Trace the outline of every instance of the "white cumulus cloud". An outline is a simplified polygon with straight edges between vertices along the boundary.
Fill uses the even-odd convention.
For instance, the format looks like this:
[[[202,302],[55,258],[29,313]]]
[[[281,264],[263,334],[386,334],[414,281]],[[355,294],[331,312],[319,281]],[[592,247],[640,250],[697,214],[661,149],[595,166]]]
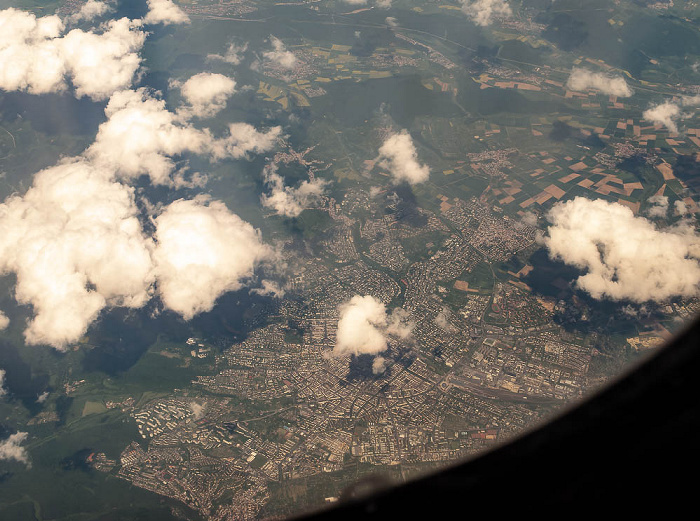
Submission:
[[[410,335],[413,328],[413,324],[404,310],[397,308],[391,315],[387,315],[386,307],[382,302],[370,295],[364,296],[356,295],[348,302],[339,306],[340,316],[338,323],[336,342],[333,352],[335,356],[367,354],[375,355],[386,350],[387,346],[387,336],[391,334],[405,339]]]
[[[18,432],[11,435],[0,443],[0,461],[7,460],[14,460],[25,464],[29,467],[29,461],[27,452],[25,448],[21,446],[28,436],[28,432]]]
[[[380,301],[371,296],[362,296],[356,295],[347,303],[340,306],[340,316],[338,324],[336,343],[333,353],[339,356],[347,354],[377,354],[386,350],[387,342],[385,330],[387,326],[387,317],[385,305]]]
[[[137,52],[143,47],[146,35],[140,28],[141,23],[124,18],[104,23],[96,33],[74,29],[63,35],[64,24],[56,15],[37,18],[34,14],[11,9],[0,11],[0,89],[8,91],[27,91],[34,94],[66,91],[68,79],[75,88],[76,97],[87,96],[94,100],[105,100],[115,91],[130,86],[142,61]]]
[[[243,55],[248,48],[248,44],[238,45],[234,43],[230,43],[227,47],[226,51],[223,55],[219,54],[207,54],[207,60],[212,61],[220,61],[234,65],[240,64],[243,58]]]
[[[263,172],[263,179],[270,193],[262,195],[261,200],[263,206],[274,210],[277,214],[289,217],[297,217],[304,209],[309,208],[317,204],[324,191],[327,182],[319,177],[312,180],[306,180],[302,182],[296,187],[286,186],[283,177],[277,171],[276,165],[267,165]]]
[[[68,22],[76,23],[80,21],[90,21],[114,10],[113,6],[106,2],[98,0],[89,0],[84,4],[82,5],[79,11],[68,18]]]
[[[228,135],[210,142],[208,151],[214,159],[234,158],[235,159],[246,157],[253,153],[257,154],[271,150],[282,137],[282,130],[280,126],[270,128],[263,132],[257,130],[252,125],[245,123],[232,123],[228,125]]]
[[[196,129],[187,123],[180,122],[177,115],[167,110],[163,100],[155,98],[145,89],[118,91],[111,98],[105,110],[108,120],[100,125],[95,141],[87,150],[85,155],[99,166],[116,172],[123,178],[135,178],[141,175],[148,175],[154,184],[172,184],[171,174],[175,167],[172,157],[189,152],[198,153],[204,151],[209,140],[213,139],[207,132]]]
[[[149,9],[144,19],[144,23],[149,24],[158,24],[169,25],[186,24],[190,22],[189,16],[171,0],[148,0],[147,3]]]
[[[259,231],[230,211],[223,203],[203,197],[176,201],[160,211],[145,201],[140,209],[129,181],[145,174],[154,185],[193,186],[201,180],[197,173],[185,180],[186,168],[175,163],[189,152],[214,160],[243,157],[273,148],[281,137],[280,126],[261,132],[246,123],[230,123],[224,135],[214,136],[210,130],[195,128],[189,120],[195,114],[216,112],[235,87],[234,81],[220,75],[209,75],[191,88],[183,84],[184,107],[174,113],[166,109],[165,102],[146,89],[127,90],[140,65],[139,51],[145,38],[140,21],[116,20],[103,24],[96,33],[75,29],[65,34],[62,21],[56,16],[40,18],[10,8],[0,12],[0,88],[38,93],[63,91],[70,82],[78,97],[86,95],[94,99],[109,99],[105,112],[108,120],[101,124],[94,142],[81,156],[66,159],[36,174],[27,193],[11,195],[0,206],[0,275],[15,274],[15,301],[33,309],[24,333],[26,344],[49,344],[62,351],[77,341],[104,310],[114,307],[140,308],[156,293],[166,307],[188,319],[197,313],[211,309],[220,294],[241,288],[253,276],[256,265],[272,257],[272,249],[263,243]],[[172,13],[171,2],[151,0],[151,21],[164,11]],[[153,214],[154,236],[144,231],[139,219],[144,209]]]
[[[672,102],[665,102],[650,108],[643,113],[643,118],[655,124],[664,125],[669,131],[674,133],[678,132],[677,120],[681,118],[682,114],[679,106]]]
[[[61,91],[66,88],[64,77],[68,73],[66,61],[61,51],[63,23],[58,16],[49,16],[36,19],[35,15],[11,8],[0,12],[0,88],[7,91],[24,90],[37,94]]]
[[[584,92],[590,90],[597,90],[604,94],[620,97],[628,97],[632,95],[633,91],[627,84],[624,78],[617,76],[612,76],[598,72],[594,72],[584,68],[574,68],[567,82],[567,87],[571,90],[580,92]]]
[[[512,11],[506,0],[459,0],[462,5],[462,10],[476,25],[483,26],[488,26],[493,22],[494,18],[501,17],[506,18],[512,16]]]
[[[100,126],[95,142],[79,157],[69,158],[36,174],[32,185],[24,195],[13,195],[0,204],[0,274],[16,274],[15,297],[18,303],[32,306],[33,315],[24,333],[27,344],[49,344],[61,350],[76,342],[103,310],[115,307],[139,308],[145,304],[157,290],[166,306],[188,318],[211,307],[222,292],[237,288],[252,275],[254,264],[268,253],[257,231],[228,210],[223,203],[201,199],[172,203],[155,219],[157,241],[142,229],[133,188],[124,183],[140,175],[148,175],[154,184],[183,186],[182,168],[174,174],[175,164],[172,157],[188,152],[203,154],[216,159],[236,157],[270,149],[281,135],[280,126],[261,133],[249,124],[232,123],[224,136],[216,138],[207,130],[197,129],[165,108],[165,103],[142,89],[138,91],[119,91],[113,95],[106,109],[108,120]],[[182,265],[187,249],[198,247],[200,264]]]
[[[456,328],[450,321],[452,315],[448,307],[444,306],[435,318],[434,320],[437,325],[444,330],[450,333],[454,333],[458,330]]]
[[[62,351],[78,340],[104,309],[115,307],[141,308],[157,291],[165,307],[188,319],[212,308],[217,298],[225,292],[239,289],[254,273],[255,265],[271,257],[271,249],[263,243],[258,231],[227,209],[223,203],[200,197],[194,200],[179,200],[166,207],[155,219],[155,237],[148,236],[141,227],[133,189],[110,176],[108,172],[83,159],[72,158],[35,175],[32,187],[22,196],[12,196],[0,205],[0,274],[16,274],[15,297],[18,303],[32,306],[33,316],[24,332],[27,344],[49,344]]]
[[[146,174],[154,184],[179,186],[187,186],[193,184],[184,179],[182,169],[173,174],[176,168],[174,158],[187,153],[206,155],[213,159],[242,158],[251,153],[259,153],[272,149],[281,135],[281,127],[274,127],[264,132],[259,132],[251,125],[244,123],[229,123],[228,134],[217,138],[207,129],[198,129],[182,118],[183,113],[176,114],[167,110],[164,100],[156,98],[145,89],[119,91],[113,95],[105,110],[108,120],[99,127],[95,141],[84,154],[96,164],[116,172],[121,178],[132,179]]]
[[[72,159],[35,174],[33,186],[22,196],[12,196],[0,205],[0,272],[16,274],[15,298],[21,304],[31,304],[34,315],[25,331],[25,339],[29,344],[46,343],[61,349],[82,336],[101,310],[108,306],[140,307],[148,300],[150,287],[154,280],[149,241],[143,237],[132,189],[109,179],[86,160]]]
[[[145,33],[141,31],[139,22],[124,18],[104,23],[104,32],[100,34],[73,29],[63,39],[62,49],[75,91],[77,97],[87,96],[95,100],[106,99],[117,90],[130,86],[133,79],[140,65],[141,59],[138,53],[145,41]]]
[[[7,388],[6,390],[4,386],[5,384],[6,371],[2,369],[0,369],[0,396],[7,394]]]
[[[192,413],[195,420],[199,420],[204,416],[206,407],[206,401],[203,405],[196,402],[190,402],[189,407]]]
[[[376,356],[373,361],[372,368],[373,374],[378,375],[384,373],[386,369],[387,360],[381,356]]]
[[[8,317],[6,316],[4,312],[0,311],[0,331],[6,329],[9,325],[10,321]]]
[[[251,289],[250,293],[264,296],[268,296],[276,298],[283,298],[286,292],[284,288],[277,282],[269,280],[262,280],[260,287]]]
[[[194,116],[201,118],[212,117],[225,108],[228,98],[235,93],[236,82],[232,79],[222,74],[210,73],[199,73],[188,79],[180,88],[182,96],[188,105],[184,110],[190,112]]]
[[[379,150],[379,166],[389,171],[394,181],[399,182],[406,182],[412,185],[422,183],[428,180],[430,173],[429,166],[418,163],[417,152],[410,135],[407,130],[402,130],[401,132],[390,136],[385,140]]]
[[[155,236],[157,244],[154,256],[158,281],[158,290],[164,305],[188,320],[198,313],[211,310],[219,297],[224,293],[242,288],[245,282],[253,277],[255,267],[261,262],[271,258],[273,253],[270,247],[264,244],[259,231],[232,212],[221,202],[201,196],[193,200],[179,200],[172,203],[155,219],[156,229]]]
[[[648,301],[663,301],[674,296],[697,297],[700,280],[700,237],[693,227],[687,223],[663,229],[643,217],[635,216],[629,208],[620,204],[578,197],[572,200],[554,205],[547,216],[551,224],[543,240],[551,256],[587,272],[576,280],[577,286],[597,299],[628,300],[640,303]]]
[[[278,38],[274,36],[270,36],[269,40],[272,46],[272,50],[270,51],[263,52],[263,57],[267,60],[283,68],[292,69],[296,65],[297,59],[295,55],[290,51],[287,50],[283,42]]]
[[[666,216],[668,211],[669,205],[669,201],[668,197],[661,195],[656,195],[649,198],[648,201],[650,205],[646,212],[649,217],[656,218],[662,218]]]
[[[680,216],[684,216],[688,213],[688,209],[686,203],[681,200],[677,200],[674,204],[674,209],[676,214]]]

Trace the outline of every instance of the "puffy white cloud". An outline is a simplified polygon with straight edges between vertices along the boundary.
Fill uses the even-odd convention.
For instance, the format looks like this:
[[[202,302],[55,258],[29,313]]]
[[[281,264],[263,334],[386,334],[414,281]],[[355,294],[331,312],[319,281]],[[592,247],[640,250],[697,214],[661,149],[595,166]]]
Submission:
[[[348,302],[339,306],[340,316],[337,330],[336,343],[332,353],[336,356],[367,354],[375,355],[386,350],[387,346],[387,335],[392,334],[403,338],[408,338],[414,325],[408,320],[408,314],[403,310],[397,308],[391,316],[387,316],[386,307],[382,302],[370,295],[364,296],[356,295]]]
[[[407,311],[401,308],[395,308],[389,316],[387,326],[386,332],[401,339],[406,339],[410,337],[415,325],[415,323],[411,320],[410,315]]]
[[[621,308],[622,313],[627,316],[632,318],[639,319],[643,317],[648,317],[650,314],[648,309],[646,305],[641,305],[639,306],[631,304],[627,304]]]
[[[267,131],[261,132],[255,129],[252,125],[245,123],[233,123],[228,125],[229,135],[215,140],[209,143],[209,152],[214,159],[232,158],[236,159],[246,157],[252,153],[261,153],[271,150],[282,136],[282,130],[279,126],[269,128]]]
[[[257,294],[263,296],[269,296],[277,298],[282,298],[285,294],[285,289],[277,282],[269,280],[261,280],[261,287],[252,289],[250,293]]]
[[[674,133],[678,132],[677,121],[682,115],[679,106],[672,102],[664,102],[644,111],[643,118],[655,124],[664,125],[669,131]]]
[[[664,218],[667,214],[669,206],[669,201],[668,197],[661,195],[656,195],[649,198],[648,201],[651,205],[646,212],[649,217],[656,218]]]
[[[63,39],[62,50],[77,97],[87,96],[95,100],[107,99],[114,91],[130,86],[142,59],[137,55],[145,40],[145,33],[139,29],[141,23],[123,18],[109,22],[104,25],[105,31],[100,34],[73,29]]]
[[[74,23],[81,21],[90,21],[114,10],[114,7],[108,3],[100,0],[89,0],[84,4],[82,5],[79,11],[68,18],[68,21]]]
[[[526,211],[522,216],[522,220],[521,218],[522,223],[526,225],[526,226],[537,227],[538,223],[538,215],[531,211]]]
[[[157,290],[166,306],[188,318],[201,311],[209,309],[223,292],[238,288],[252,275],[255,264],[269,255],[269,248],[262,244],[259,233],[220,203],[201,199],[173,203],[155,219],[157,242],[143,231],[133,189],[124,182],[145,173],[153,183],[180,186],[199,182],[197,174],[185,181],[182,167],[176,173],[173,157],[190,152],[214,158],[239,158],[274,147],[282,132],[279,126],[260,133],[249,124],[230,124],[228,134],[216,139],[207,129],[197,129],[178,115],[166,110],[165,103],[142,90],[115,92],[106,108],[108,120],[100,126],[96,140],[81,157],[69,158],[35,175],[31,188],[23,195],[13,195],[0,205],[0,274],[14,273],[17,279],[14,298],[21,304],[32,305],[34,315],[24,333],[27,344],[49,344],[61,350],[76,342],[104,309],[119,306],[141,308]],[[199,257],[185,254],[196,245]],[[157,212],[151,205],[144,203],[146,211]]]
[[[295,55],[290,51],[287,50],[283,42],[278,38],[274,36],[270,36],[269,40],[273,48],[271,51],[263,52],[263,57],[267,60],[283,68],[292,69],[296,65],[297,59]]]
[[[201,419],[204,415],[206,406],[206,401],[203,405],[196,402],[190,402],[189,407],[192,413],[195,420]]]
[[[264,244],[259,231],[232,212],[220,201],[211,201],[203,195],[193,200],[179,200],[172,203],[155,219],[156,229],[155,236],[157,244],[154,255],[158,280],[158,291],[165,307],[176,312],[187,320],[199,313],[211,310],[217,299],[224,293],[242,288],[245,282],[253,277],[255,267],[261,262],[271,258],[273,253],[270,247]]]
[[[49,344],[62,351],[80,338],[103,309],[114,307],[140,308],[152,297],[156,287],[164,305],[188,319],[198,313],[212,308],[217,298],[225,292],[239,289],[252,276],[256,265],[272,256],[272,250],[262,242],[259,232],[227,209],[223,203],[200,197],[192,201],[179,200],[166,207],[155,219],[155,240],[145,234],[138,220],[139,210],[135,202],[133,189],[110,177],[109,172],[84,159],[74,158],[36,174],[32,187],[22,196],[12,196],[0,205],[0,274],[14,273],[17,277],[15,296],[18,303],[32,305],[33,315],[24,333],[27,344]]]
[[[132,189],[110,179],[88,162],[80,159],[71,159],[36,174],[31,188],[22,196],[12,196],[0,205],[0,273],[16,273],[15,299],[21,304],[31,304],[34,314],[25,331],[25,338],[28,344],[46,343],[62,349],[82,336],[101,310],[108,306],[140,307],[148,300],[150,287],[154,280],[149,241],[143,237]]]
[[[6,329],[9,325],[10,321],[8,317],[6,316],[4,312],[0,311],[0,331]]]
[[[392,5],[392,0],[377,0],[375,6],[381,9],[390,9]]]
[[[36,403],[43,403],[47,400],[49,396],[49,392],[47,391],[45,391],[37,396]]]
[[[373,374],[378,375],[384,373],[386,369],[386,364],[387,362],[385,358],[381,356],[376,356],[373,361],[372,368]]]
[[[371,296],[362,296],[356,295],[347,303],[340,306],[340,316],[338,324],[336,343],[333,353],[339,356],[347,354],[377,354],[386,350],[387,344],[385,330],[387,326],[387,317],[385,305],[380,301]]]
[[[5,389],[4,384],[5,386],[5,381],[6,371],[2,369],[0,369],[0,396],[7,394],[7,389]]]
[[[617,77],[598,72],[594,72],[584,68],[574,68],[567,82],[567,88],[574,91],[584,92],[590,90],[596,90],[608,95],[620,97],[628,97],[632,95],[633,91],[627,84],[624,78],[617,76]]]
[[[163,100],[156,98],[145,89],[119,91],[112,96],[105,110],[108,120],[99,127],[95,142],[85,151],[85,156],[102,168],[113,170],[121,177],[129,179],[147,175],[153,184],[181,186],[198,185],[199,178],[187,181],[181,169],[173,176],[176,166],[173,158],[188,153],[203,154],[215,159],[242,158],[251,153],[264,152],[274,147],[281,134],[281,127],[274,127],[264,132],[258,132],[253,126],[243,123],[229,124],[228,135],[218,138],[214,137],[208,129],[197,129],[185,120],[187,110],[178,114],[168,111]]]
[[[0,461],[5,460],[14,460],[25,464],[29,467],[29,461],[26,449],[21,446],[28,436],[28,432],[18,432],[11,435],[6,439],[0,443]]]
[[[688,209],[687,206],[684,201],[680,200],[676,200],[674,204],[674,209],[676,214],[682,216],[686,215],[688,213]]]
[[[145,38],[140,21],[118,20],[103,24],[98,32],[75,30],[63,35],[64,27],[58,16],[40,18],[13,9],[0,11],[0,88],[38,93],[62,91],[70,81],[77,95],[110,100],[106,108],[107,121],[100,126],[95,142],[79,157],[67,159],[36,174],[31,187],[24,195],[13,195],[0,204],[0,274],[16,274],[15,299],[33,307],[33,317],[26,326],[25,339],[28,344],[48,344],[62,350],[79,339],[103,309],[118,306],[139,308],[158,292],[165,306],[187,318],[210,308],[223,292],[238,289],[252,276],[256,264],[272,256],[272,250],[262,243],[259,232],[227,209],[223,203],[202,198],[170,204],[154,219],[155,237],[148,236],[141,227],[134,192],[124,181],[147,174],[153,183],[179,186],[196,184],[202,177],[195,173],[188,182],[181,167],[177,172],[175,160],[186,152],[205,155],[212,159],[239,158],[274,147],[282,132],[279,126],[260,133],[249,124],[232,123],[224,136],[216,137],[207,129],[197,129],[187,120],[193,115],[216,111],[235,86],[234,81],[219,75],[206,76],[210,81],[182,89],[187,105],[175,114],[167,110],[164,102],[144,89],[126,90],[140,66],[139,51]],[[171,2],[150,1],[150,20],[173,21]]]
[[[197,129],[186,123],[180,122],[177,115],[167,110],[164,101],[154,98],[146,89],[119,91],[113,95],[105,110],[108,120],[100,126],[94,143],[88,148],[85,155],[101,167],[113,170],[123,177],[132,178],[147,174],[154,184],[172,184],[171,174],[175,167],[172,157],[188,152],[201,153],[212,138],[208,133]]]
[[[267,165],[263,171],[263,175],[264,181],[269,190],[269,194],[262,194],[261,201],[263,206],[273,209],[278,214],[290,217],[296,217],[305,209],[315,205],[319,200],[324,191],[327,182],[319,177],[312,180],[306,180],[302,182],[296,187],[285,186],[284,179],[277,171],[277,165]]]
[[[491,24],[496,17],[508,17],[512,16],[512,11],[506,0],[459,0],[462,5],[462,10],[476,25],[483,26],[487,26]]]
[[[551,257],[586,271],[576,282],[578,287],[597,299],[629,300],[640,303],[647,301],[662,301],[675,296],[697,296],[700,282],[700,237],[693,227],[686,223],[673,227],[660,229],[643,217],[636,217],[628,207],[600,200],[593,201],[580,197],[569,201],[555,204],[547,216],[551,223],[544,241]]]
[[[76,97],[88,96],[94,100],[104,100],[114,92],[130,85],[141,63],[139,52],[147,36],[140,29],[140,22],[126,19],[114,20],[102,25],[101,32],[86,32],[76,28],[63,36],[63,22],[56,16],[36,18],[34,14],[11,9],[0,11],[0,88],[8,91],[25,90],[34,94],[65,91],[67,78],[74,85]]]
[[[349,4],[352,5],[363,5],[367,3],[367,0],[343,0],[344,2]]]
[[[417,152],[410,135],[407,130],[402,130],[400,133],[389,136],[384,142],[379,150],[379,166],[389,171],[394,181],[399,182],[406,182],[412,185],[422,183],[428,180],[430,173],[428,166],[420,164],[417,159]]]
[[[64,90],[66,86],[64,80],[67,69],[60,47],[60,36],[64,28],[63,23],[58,16],[49,16],[36,19],[34,14],[10,8],[0,12],[0,88],[8,91],[25,90],[38,94]]]
[[[212,117],[225,108],[228,98],[235,92],[236,82],[232,79],[222,74],[210,73],[199,73],[188,79],[180,88],[182,96],[189,106],[184,109],[193,115],[200,118]]]
[[[453,333],[457,331],[454,325],[450,322],[451,314],[449,308],[445,306],[441,310],[435,318],[434,320],[437,325],[444,330],[450,333]]]
[[[385,23],[391,28],[395,28],[399,26],[398,21],[395,17],[386,17],[385,19]]]
[[[190,22],[188,15],[171,0],[148,0],[147,4],[149,9],[144,19],[144,23],[149,24],[161,24],[165,25],[176,24],[186,24]]]
[[[238,45],[234,43],[230,43],[227,48],[226,52],[222,55],[218,54],[211,54],[207,55],[207,60],[212,61],[222,61],[233,65],[237,65],[241,63],[244,52],[248,49],[248,44]]]

